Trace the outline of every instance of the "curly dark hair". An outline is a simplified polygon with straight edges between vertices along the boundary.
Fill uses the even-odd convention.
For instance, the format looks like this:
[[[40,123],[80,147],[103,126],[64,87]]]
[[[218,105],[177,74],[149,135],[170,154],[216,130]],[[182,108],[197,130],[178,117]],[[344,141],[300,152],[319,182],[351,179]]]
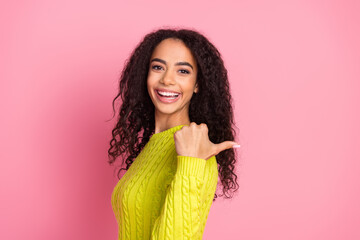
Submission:
[[[116,98],[121,97],[122,103],[116,125],[112,131],[112,136],[108,153],[110,166],[114,163],[117,157],[122,155],[122,165],[126,157],[126,168],[121,168],[118,172],[118,179],[122,169],[127,171],[135,159],[149,140],[155,129],[155,108],[147,91],[147,76],[152,52],[161,41],[168,38],[180,39],[191,51],[198,65],[197,79],[199,90],[190,100],[189,113],[190,121],[199,124],[203,123],[207,124],[210,142],[219,143],[226,141],[234,141],[235,134],[232,105],[232,99],[230,93],[227,72],[220,54],[214,45],[204,36],[197,31],[192,29],[162,28],[147,34],[132,52],[130,58],[125,61],[125,66],[122,71],[119,83],[119,91],[112,103],[114,114],[115,110],[114,105]],[[236,162],[234,149],[230,148],[223,151],[216,155],[219,174],[223,187],[224,198],[231,198],[230,189],[236,190],[240,187],[237,183],[237,175],[233,172]],[[215,194],[213,201],[217,198],[217,194]]]

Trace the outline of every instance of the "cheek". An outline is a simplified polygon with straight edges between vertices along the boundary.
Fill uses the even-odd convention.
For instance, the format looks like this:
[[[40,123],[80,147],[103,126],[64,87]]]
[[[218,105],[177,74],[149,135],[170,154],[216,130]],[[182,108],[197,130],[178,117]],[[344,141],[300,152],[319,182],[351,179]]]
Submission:
[[[147,80],[148,84],[152,84],[152,85],[157,82],[157,79],[159,79],[159,75],[157,74],[152,73],[154,72],[149,71],[147,78]]]
[[[152,79],[148,77],[147,80],[147,90],[149,95],[152,96],[152,89],[153,85],[151,80]]]
[[[188,81],[184,82],[183,86],[183,90],[187,92],[187,94],[192,94],[193,90],[194,91],[196,79],[192,78],[188,79],[186,80]]]
[[[150,75],[148,75],[147,80],[147,87],[149,88],[153,86],[154,86],[154,78]]]

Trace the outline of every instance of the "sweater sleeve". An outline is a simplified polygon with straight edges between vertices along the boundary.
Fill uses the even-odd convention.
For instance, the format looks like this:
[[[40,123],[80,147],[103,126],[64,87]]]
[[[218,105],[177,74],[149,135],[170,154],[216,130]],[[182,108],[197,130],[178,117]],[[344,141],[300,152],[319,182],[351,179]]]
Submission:
[[[203,234],[207,219],[216,189],[218,180],[218,173],[216,157],[213,156],[207,160],[200,158],[177,155],[177,169],[173,179],[167,190],[164,204],[162,207],[160,215],[155,221],[151,236],[151,240],[177,239],[181,240],[185,239],[198,240],[202,239]]]

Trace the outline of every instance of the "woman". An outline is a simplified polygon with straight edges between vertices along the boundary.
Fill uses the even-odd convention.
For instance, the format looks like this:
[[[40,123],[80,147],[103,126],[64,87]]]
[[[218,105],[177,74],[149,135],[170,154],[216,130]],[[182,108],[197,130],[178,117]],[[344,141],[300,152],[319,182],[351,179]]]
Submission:
[[[219,165],[221,180],[226,194],[236,183],[236,176],[233,172],[235,160],[233,146],[240,147],[234,141],[233,118],[227,73],[219,52],[204,36],[194,30],[182,29],[161,29],[146,35],[143,40],[135,49],[121,74],[119,92],[112,103],[120,96],[122,100],[118,121],[112,132],[111,146],[108,152],[112,159],[108,162],[112,164],[119,155],[126,154],[126,168],[126,172],[116,185],[112,194],[111,201],[119,229],[119,239],[202,239],[204,229],[217,186]]]

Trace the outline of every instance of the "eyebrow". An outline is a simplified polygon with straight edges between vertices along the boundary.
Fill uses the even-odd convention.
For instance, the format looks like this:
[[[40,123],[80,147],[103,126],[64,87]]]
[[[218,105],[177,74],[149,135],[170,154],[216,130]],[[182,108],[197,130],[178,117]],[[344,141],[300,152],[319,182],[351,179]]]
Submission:
[[[193,70],[193,67],[190,63],[186,62],[179,62],[175,63],[176,67],[178,65],[185,65],[191,67]],[[156,61],[160,62],[166,65],[166,61],[158,58],[155,58],[151,60],[151,62]]]

